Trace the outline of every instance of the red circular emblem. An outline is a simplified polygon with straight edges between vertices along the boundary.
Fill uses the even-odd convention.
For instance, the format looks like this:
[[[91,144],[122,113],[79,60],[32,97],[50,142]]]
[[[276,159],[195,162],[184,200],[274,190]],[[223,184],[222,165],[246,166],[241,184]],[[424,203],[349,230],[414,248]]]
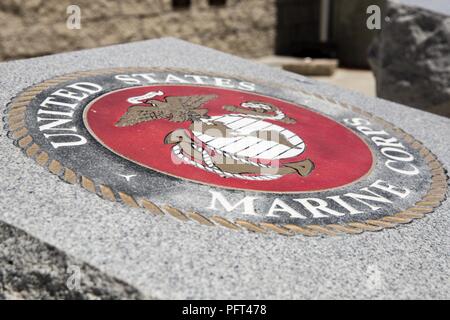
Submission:
[[[330,189],[346,185],[357,181],[369,172],[373,164],[372,152],[364,141],[349,129],[329,118],[303,107],[278,99],[242,91],[212,87],[183,85],[157,85],[141,87],[132,87],[107,93],[94,100],[85,110],[84,119],[86,126],[95,139],[113,152],[144,167],[173,176],[201,183],[229,188],[271,192],[306,192]]]

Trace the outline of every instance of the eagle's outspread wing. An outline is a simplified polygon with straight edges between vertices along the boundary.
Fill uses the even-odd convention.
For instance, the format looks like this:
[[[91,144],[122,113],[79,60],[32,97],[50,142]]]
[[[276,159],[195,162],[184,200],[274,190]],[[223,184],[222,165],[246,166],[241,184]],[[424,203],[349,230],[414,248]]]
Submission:
[[[131,106],[123,116],[117,122],[115,126],[121,127],[134,125],[145,121],[149,121],[159,119],[167,119],[176,122],[180,122],[190,120],[196,116],[205,116],[208,110],[199,108],[207,102],[218,97],[215,95],[194,95],[190,96],[172,96],[166,97],[164,101],[156,100],[150,100],[150,106]]]
[[[207,110],[205,109],[199,109],[207,102],[216,98],[216,95],[194,95],[190,96],[172,96],[166,97],[164,102],[158,101],[152,101],[166,116],[167,119],[174,122],[181,122],[185,121],[192,120],[200,116],[206,116]]]
[[[209,101],[216,98],[216,95],[194,95],[190,96],[170,96],[166,98],[166,104],[165,108],[175,111],[179,111],[183,110],[190,111],[200,108],[204,104]]]
[[[115,126],[120,127],[130,126],[146,121],[148,121],[162,118],[161,117],[160,112],[157,108],[152,107],[140,106],[131,106],[127,111],[116,123]]]

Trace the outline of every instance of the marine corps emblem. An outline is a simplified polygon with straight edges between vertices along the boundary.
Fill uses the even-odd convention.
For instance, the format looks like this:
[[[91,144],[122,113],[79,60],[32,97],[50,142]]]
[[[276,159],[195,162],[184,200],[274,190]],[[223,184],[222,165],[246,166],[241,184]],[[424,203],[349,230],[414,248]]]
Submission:
[[[318,113],[282,100],[247,91],[215,86],[166,85],[132,87],[108,93],[92,101],[84,110],[84,124],[94,138],[113,152],[146,168],[188,180],[228,188],[273,192],[295,192],[332,189],[358,180],[370,171],[373,164],[372,152],[365,142],[345,127]],[[347,170],[352,165],[352,171]]]
[[[218,97],[216,95],[172,96],[157,100],[153,98],[165,95],[162,91],[148,93],[142,96],[129,98],[129,102],[139,102],[134,106],[130,107],[125,115],[121,117],[115,126],[130,126],[146,121],[165,119],[175,122],[191,121],[188,129],[178,129],[171,132],[164,138],[164,143],[173,144],[172,153],[186,163],[206,171],[214,173],[225,178],[229,177],[246,180],[273,180],[287,174],[297,174],[301,176],[307,176],[314,168],[313,162],[309,159],[291,162],[279,162],[282,160],[294,158],[302,154],[305,148],[305,144],[302,139],[292,132],[280,126],[267,121],[271,120],[281,123],[296,123],[293,119],[289,118],[274,105],[257,101],[248,101],[241,103],[239,107],[230,105],[223,106],[223,110],[231,113],[215,116],[208,116],[208,110],[201,107],[208,102]]]
[[[19,94],[8,106],[5,119],[8,134],[26,155],[66,182],[80,185],[106,199],[149,210],[152,214],[168,214],[182,221],[195,221],[208,226],[216,225],[259,232],[273,231],[286,235],[299,233],[310,236],[373,231],[406,223],[430,213],[445,199],[447,176],[438,159],[426,147],[402,130],[356,106],[352,106],[308,91],[299,85],[277,84],[202,73],[134,68],[81,72],[46,81]]]

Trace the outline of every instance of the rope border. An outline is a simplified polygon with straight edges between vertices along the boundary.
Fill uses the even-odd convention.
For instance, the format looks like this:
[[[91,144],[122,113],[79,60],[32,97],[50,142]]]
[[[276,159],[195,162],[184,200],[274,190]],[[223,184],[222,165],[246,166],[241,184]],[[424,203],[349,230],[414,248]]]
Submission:
[[[190,70],[163,68],[116,68],[77,72],[55,77],[31,86],[20,93],[7,104],[3,120],[7,134],[23,151],[28,157],[33,159],[40,165],[70,184],[78,184],[85,189],[107,200],[120,202],[132,207],[145,209],[153,215],[169,215],[183,222],[192,221],[208,226],[221,226],[233,230],[245,230],[260,233],[274,232],[281,235],[289,236],[299,234],[306,236],[335,236],[339,234],[359,234],[365,231],[374,232],[404,224],[409,223],[416,219],[420,219],[432,212],[445,201],[448,185],[446,172],[442,164],[433,153],[420,142],[401,129],[396,127],[391,123],[360,108],[346,103],[341,103],[331,98],[287,85],[282,86],[309,96],[330,102],[369,118],[386,128],[395,132],[424,158],[431,172],[431,183],[427,192],[415,205],[403,211],[377,219],[338,224],[312,225],[299,226],[294,224],[257,223],[239,219],[231,221],[219,215],[207,217],[197,212],[186,212],[168,205],[159,206],[145,198],[136,199],[132,196],[121,191],[115,191],[105,184],[96,185],[93,180],[88,177],[79,175],[71,169],[64,166],[58,161],[53,159],[34,142],[26,127],[25,116],[27,106],[36,95],[52,86],[85,76],[101,75],[119,72],[140,72],[148,70],[153,71],[194,72]],[[218,75],[199,72],[208,76],[227,76],[223,74]],[[264,84],[264,81],[256,81],[248,80],[257,83]]]

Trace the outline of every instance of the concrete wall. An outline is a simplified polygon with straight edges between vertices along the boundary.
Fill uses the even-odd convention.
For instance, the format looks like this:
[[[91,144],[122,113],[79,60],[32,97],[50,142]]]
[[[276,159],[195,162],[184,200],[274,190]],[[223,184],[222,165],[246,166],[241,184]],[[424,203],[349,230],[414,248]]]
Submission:
[[[276,21],[276,0],[227,0],[225,5],[210,6],[208,0],[191,0],[191,7],[174,10],[171,0],[6,0],[0,0],[0,60],[30,57],[65,51],[102,46],[113,44],[167,36],[173,36],[246,57],[257,57],[272,54],[274,50]],[[67,6],[75,4],[81,8],[81,29],[68,29],[65,24],[68,16],[66,12]]]
[[[368,16],[366,12],[369,5],[378,5],[382,10],[382,18],[385,4],[385,0],[334,0],[332,7],[331,39],[335,43],[337,56],[341,66],[360,68],[368,68],[368,62],[367,58],[368,52],[368,48],[372,40],[379,31],[367,29],[366,24]]]

